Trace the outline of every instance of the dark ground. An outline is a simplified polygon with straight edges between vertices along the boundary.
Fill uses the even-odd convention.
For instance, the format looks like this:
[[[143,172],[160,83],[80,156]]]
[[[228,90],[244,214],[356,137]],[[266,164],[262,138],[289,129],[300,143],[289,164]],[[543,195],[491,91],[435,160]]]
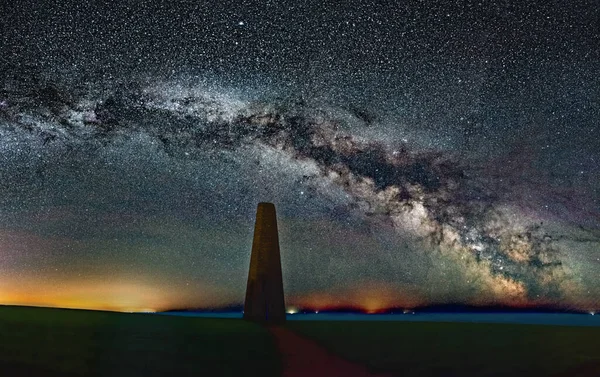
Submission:
[[[236,319],[217,319],[38,308],[0,307],[0,376],[279,376],[282,370],[281,357],[269,332],[257,325]],[[291,321],[285,326],[301,335],[314,339],[331,351],[349,360],[367,365],[372,372],[388,371],[401,376],[485,377],[490,376],[600,376],[600,328],[500,324],[385,322],[320,321]]]
[[[316,340],[330,350],[350,360],[367,364],[372,371],[392,371],[403,377],[421,376],[460,377],[471,376],[477,377],[498,376],[600,376],[600,328],[510,324],[383,322],[359,322],[315,321],[309,322],[293,321],[285,325],[290,329]]]
[[[272,339],[266,330],[255,324],[233,319],[203,319],[141,314],[131,314],[76,310],[12,307],[0,307],[0,376],[9,376],[201,376],[275,376],[280,374],[279,358]]]

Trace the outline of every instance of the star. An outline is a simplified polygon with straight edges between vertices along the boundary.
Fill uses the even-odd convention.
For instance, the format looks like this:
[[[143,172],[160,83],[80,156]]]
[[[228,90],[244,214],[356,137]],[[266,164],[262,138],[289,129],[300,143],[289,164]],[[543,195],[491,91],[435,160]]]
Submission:
[[[334,295],[369,308],[368,299],[398,307],[447,302],[470,304],[545,305],[589,311],[600,295],[599,237],[600,146],[597,110],[588,100],[599,97],[597,31],[585,2],[572,7],[544,4],[544,24],[534,22],[540,9],[536,2],[519,2],[510,13],[492,3],[475,8],[454,2],[442,12],[416,4],[354,2],[345,8],[293,3],[198,7],[198,3],[161,4],[160,11],[133,15],[122,8],[68,1],[61,7],[48,6],[43,14],[33,14],[20,2],[10,10],[20,17],[3,30],[0,87],[0,270],[7,298],[66,305],[65,297],[89,298],[122,297],[121,303],[92,301],[97,308],[139,300],[139,308],[161,309],[238,304],[242,301],[256,202],[275,202],[281,222],[282,247],[291,304]]]

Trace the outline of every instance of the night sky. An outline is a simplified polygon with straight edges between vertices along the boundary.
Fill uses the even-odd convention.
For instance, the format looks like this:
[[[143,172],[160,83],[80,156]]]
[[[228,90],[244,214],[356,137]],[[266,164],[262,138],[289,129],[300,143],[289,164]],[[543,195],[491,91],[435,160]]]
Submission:
[[[600,309],[600,8],[597,1],[430,1],[374,2],[244,1],[228,2],[170,1],[17,1],[0,4],[0,304],[57,306],[128,311],[207,308],[243,303],[256,206],[259,201],[275,202],[278,213],[286,305],[315,309],[351,306],[370,312],[388,308],[440,304],[539,306],[588,311]]]

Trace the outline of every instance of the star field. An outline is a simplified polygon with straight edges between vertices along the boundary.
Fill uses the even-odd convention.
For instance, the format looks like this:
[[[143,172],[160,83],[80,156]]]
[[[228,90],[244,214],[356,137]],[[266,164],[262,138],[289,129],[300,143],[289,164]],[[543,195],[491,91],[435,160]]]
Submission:
[[[243,299],[256,202],[274,202],[278,208],[285,293],[288,304],[315,309],[351,305],[368,311],[442,303],[525,306],[597,310],[600,294],[600,50],[599,11],[592,1],[512,3],[481,1],[386,4],[363,2],[329,5],[300,1],[288,2],[174,3],[125,1],[115,5],[34,1],[2,6],[6,32],[0,36],[0,188],[0,303],[99,308],[134,311],[236,305]]]

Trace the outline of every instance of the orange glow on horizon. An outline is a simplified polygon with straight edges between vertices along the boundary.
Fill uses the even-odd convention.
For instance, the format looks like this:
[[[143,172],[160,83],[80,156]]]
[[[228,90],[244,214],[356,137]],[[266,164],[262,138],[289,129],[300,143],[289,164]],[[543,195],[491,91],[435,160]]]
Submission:
[[[196,293],[193,288],[182,291],[181,287],[157,283],[152,284],[133,280],[113,280],[87,279],[64,281],[44,281],[29,279],[25,282],[3,276],[0,280],[0,304],[8,305],[31,306],[130,312],[155,312],[178,308],[193,307],[206,307],[226,305],[231,301],[231,297],[211,288]]]
[[[297,296],[290,298],[290,302],[295,306],[317,310],[328,310],[340,308],[353,308],[370,314],[383,312],[392,308],[410,308],[424,304],[427,302],[417,294],[409,289],[403,289],[380,282],[362,283],[359,287],[349,287],[328,292],[320,292]]]

